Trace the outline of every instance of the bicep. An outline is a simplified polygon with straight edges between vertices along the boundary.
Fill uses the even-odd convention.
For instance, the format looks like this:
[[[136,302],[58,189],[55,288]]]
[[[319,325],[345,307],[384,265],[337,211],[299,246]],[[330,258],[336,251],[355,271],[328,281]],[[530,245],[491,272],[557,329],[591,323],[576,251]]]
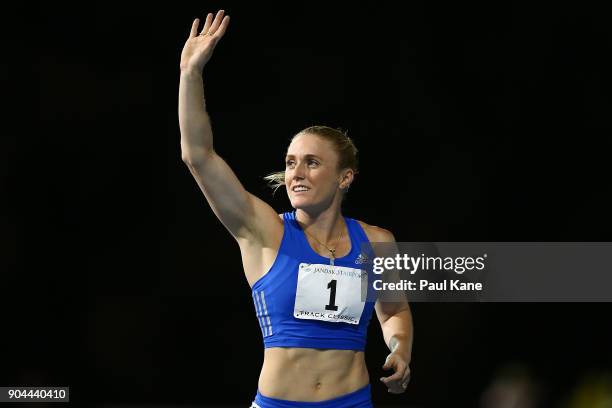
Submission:
[[[405,295],[403,291],[391,291],[387,290],[383,293],[379,294],[379,298],[375,304],[375,310],[378,320],[382,325],[393,316],[399,315],[404,312],[410,313],[410,309]],[[393,257],[398,253],[398,250],[394,235],[390,231],[378,227],[368,226],[368,239],[372,242],[384,244],[375,246],[375,256],[380,257]],[[386,270],[383,275],[378,275],[384,282],[400,282],[400,277],[397,269]]]

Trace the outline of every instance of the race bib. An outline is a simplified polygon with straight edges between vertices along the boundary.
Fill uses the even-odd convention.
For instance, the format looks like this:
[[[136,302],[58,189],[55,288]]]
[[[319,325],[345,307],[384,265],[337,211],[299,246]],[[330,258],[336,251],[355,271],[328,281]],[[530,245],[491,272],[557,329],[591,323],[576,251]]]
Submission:
[[[318,320],[332,322],[340,322],[354,324],[358,324],[365,305],[362,295],[362,290],[367,290],[367,272],[360,269],[322,264],[314,264],[300,263],[299,268],[294,310],[294,317],[300,319]]]

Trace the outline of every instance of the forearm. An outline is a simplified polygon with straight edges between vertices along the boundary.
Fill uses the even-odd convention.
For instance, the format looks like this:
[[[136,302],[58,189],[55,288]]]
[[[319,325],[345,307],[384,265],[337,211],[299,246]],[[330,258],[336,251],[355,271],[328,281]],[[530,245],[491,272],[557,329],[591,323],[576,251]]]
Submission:
[[[206,110],[204,94],[204,87],[202,74],[194,70],[182,70],[180,75],[179,96],[179,121],[181,136],[181,151],[183,160],[189,161],[196,160],[203,154],[213,151],[213,138],[211,125],[209,116]]]
[[[392,353],[397,353],[409,363],[411,360],[411,356],[413,340],[413,326],[412,317],[409,307],[389,317],[382,325],[383,336],[386,343]]]

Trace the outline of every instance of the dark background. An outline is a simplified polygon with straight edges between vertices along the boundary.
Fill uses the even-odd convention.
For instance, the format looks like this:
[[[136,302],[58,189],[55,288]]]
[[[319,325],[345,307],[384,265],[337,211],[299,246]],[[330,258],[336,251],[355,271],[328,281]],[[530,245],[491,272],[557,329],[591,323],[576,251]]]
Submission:
[[[78,5],[44,2],[36,6],[40,22],[31,28],[45,36],[30,47],[39,84],[39,130],[7,145],[3,184],[12,209],[3,216],[4,278],[5,354],[1,382],[7,385],[70,385],[72,405],[132,403],[248,406],[255,393],[264,348],[236,244],[214,216],[180,157],[177,99],[180,52],[194,18],[224,7],[232,22],[204,71],[206,96],[218,153],[227,160],[248,190],[269,202],[279,212],[291,209],[283,191],[272,197],[261,177],[283,167],[283,156],[290,137],[306,126],[322,124],[347,130],[361,151],[361,172],[345,203],[344,214],[391,230],[399,241],[611,241],[610,186],[611,36],[607,14],[594,6],[408,3],[404,5],[312,3],[252,4],[189,1],[164,3],[92,2]],[[390,396],[377,381],[387,352],[376,320],[372,321],[366,357],[372,378],[374,403],[418,407],[473,407],[506,366],[516,367],[540,392],[538,406],[567,406],[589,376],[612,372],[610,304],[584,303],[477,304],[413,304],[416,332],[412,366],[413,380],[405,396]]]

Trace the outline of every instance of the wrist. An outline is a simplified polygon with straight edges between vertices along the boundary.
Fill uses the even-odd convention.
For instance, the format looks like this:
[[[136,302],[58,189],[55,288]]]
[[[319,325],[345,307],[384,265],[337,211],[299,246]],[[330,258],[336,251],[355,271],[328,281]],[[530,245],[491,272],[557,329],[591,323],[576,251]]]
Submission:
[[[390,340],[389,347],[391,354],[395,354],[399,356],[403,359],[408,363],[410,362],[411,358],[411,349],[410,342],[408,336],[398,335],[394,335]]]
[[[199,70],[193,67],[181,67],[180,70],[180,76],[182,77],[201,78],[202,74],[201,70]]]

